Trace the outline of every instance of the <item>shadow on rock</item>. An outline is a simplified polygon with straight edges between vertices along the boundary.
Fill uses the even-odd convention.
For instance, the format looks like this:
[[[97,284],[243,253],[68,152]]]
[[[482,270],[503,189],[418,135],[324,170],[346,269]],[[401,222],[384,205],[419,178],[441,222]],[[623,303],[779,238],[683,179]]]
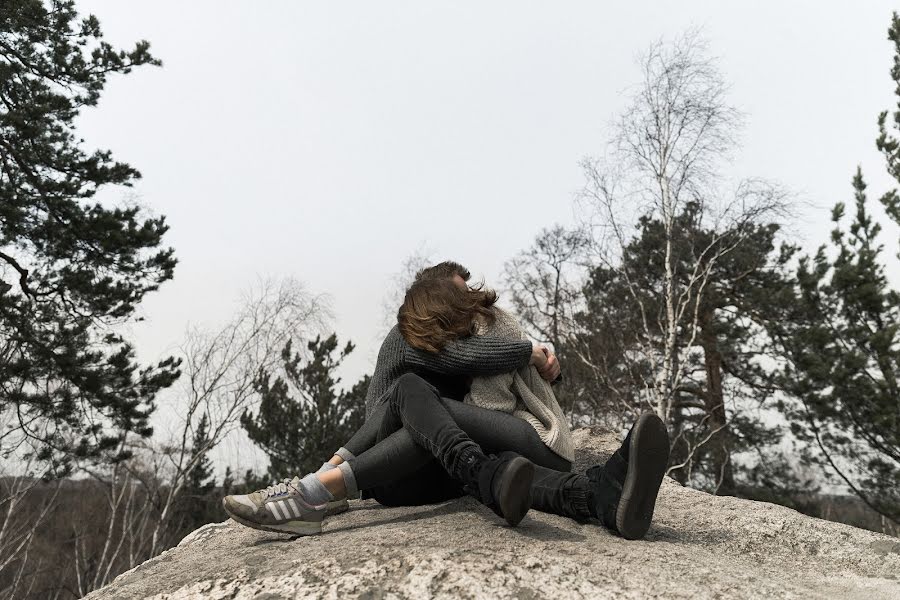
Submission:
[[[389,525],[414,522],[462,512],[469,509],[458,502],[453,501],[439,505],[435,505],[431,508],[423,510],[419,507],[409,507],[417,510],[386,519],[367,521],[363,523],[349,523],[341,524],[337,519],[329,524],[326,532],[350,531],[385,525]],[[397,510],[396,508],[379,506],[373,507],[364,507],[368,510],[375,508],[385,511]]]
[[[573,531],[558,527],[549,523],[527,518],[515,530],[518,534],[535,540],[546,541],[573,541],[577,542],[586,540],[587,536]],[[498,525],[498,527],[505,527],[505,525]]]

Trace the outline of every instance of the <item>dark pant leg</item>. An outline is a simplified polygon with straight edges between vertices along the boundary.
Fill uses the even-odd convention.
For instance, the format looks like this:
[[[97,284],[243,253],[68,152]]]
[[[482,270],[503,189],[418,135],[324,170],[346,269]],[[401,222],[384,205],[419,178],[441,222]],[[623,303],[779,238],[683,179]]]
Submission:
[[[389,407],[385,404],[381,404],[373,409],[371,413],[364,423],[343,447],[352,453],[353,455],[358,456],[375,445],[379,440],[379,435],[382,434],[382,424]]]
[[[447,410],[461,428],[488,453],[494,454],[505,451],[514,451],[535,463],[535,474],[532,486],[532,507],[540,511],[580,519],[589,518],[588,481],[585,476],[571,473],[572,464],[549,449],[529,423],[513,415],[466,404],[458,401],[443,399]]]
[[[403,376],[398,386],[403,402],[385,403],[375,408],[366,421],[343,447],[358,457],[400,429],[405,429],[410,436],[413,431],[427,432],[446,431],[451,423],[449,441],[438,442],[446,447],[468,437],[489,454],[508,450],[515,451],[538,465],[559,471],[570,471],[571,464],[548,448],[540,439],[533,427],[523,420],[508,414],[465,404],[454,400],[439,397],[432,386],[416,375]],[[372,454],[365,464],[367,469],[398,458],[394,447],[384,447],[384,458]],[[424,450],[416,462],[416,469],[424,465],[427,457],[433,456],[430,436],[423,442],[422,436],[415,440]],[[411,452],[406,448],[403,460],[405,473]],[[412,426],[405,428],[404,417]]]
[[[545,444],[532,426],[524,420],[507,413],[480,407],[445,398],[441,401],[451,417],[465,433],[487,453],[494,454],[504,451],[514,451],[538,465],[554,470],[567,472],[571,470],[572,464],[554,452]]]
[[[587,478],[570,473],[571,464],[548,449],[530,424],[509,414],[468,405],[452,400],[440,398],[432,386],[417,376],[409,375],[402,378],[390,400],[390,410],[378,413],[382,422],[373,421],[372,432],[376,424],[380,441],[350,462],[359,489],[373,489],[373,495],[391,504],[418,504],[442,501],[462,494],[457,483],[449,481],[446,475],[461,448],[480,445],[488,452],[514,451],[533,461],[536,467],[533,489],[534,509],[576,518],[587,518]],[[444,469],[443,475],[428,464],[428,454],[437,455]]]
[[[368,497],[375,498],[379,503],[391,506],[404,505],[416,505],[440,502],[464,495],[461,484],[451,477],[429,451],[416,443],[407,429],[400,429],[379,441],[371,448],[346,462],[353,473],[356,485]]]
[[[461,484],[450,476],[429,450],[416,443],[399,418],[388,410],[388,404],[383,404],[372,412],[366,422],[344,447],[356,456],[347,462],[353,473],[357,487],[364,492],[364,497],[371,497],[386,506],[416,505],[436,503],[464,495]]]
[[[408,373],[400,377],[388,401],[389,411],[382,423],[387,427],[396,426],[399,422],[410,433],[414,442],[430,451],[447,472],[454,476],[461,470],[457,463],[465,451],[471,449],[481,451],[477,444],[463,431],[449,413],[436,388],[417,375]]]
[[[381,504],[387,506],[416,506],[426,504],[434,504],[461,497],[465,495],[461,483],[450,477],[441,465],[432,456],[423,467],[408,476],[388,483],[379,485],[369,490],[369,495]],[[408,443],[418,447],[410,438]]]

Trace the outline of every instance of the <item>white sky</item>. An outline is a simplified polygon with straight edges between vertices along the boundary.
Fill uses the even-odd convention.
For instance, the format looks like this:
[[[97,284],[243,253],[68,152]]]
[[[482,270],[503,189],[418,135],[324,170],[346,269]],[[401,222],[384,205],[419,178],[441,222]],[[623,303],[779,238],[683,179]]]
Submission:
[[[152,361],[180,340],[188,321],[214,325],[231,315],[239,292],[261,275],[295,276],[315,291],[332,295],[338,334],[359,346],[344,372],[348,382],[371,369],[380,339],[384,290],[404,258],[425,244],[438,259],[455,258],[495,283],[504,262],[529,244],[542,226],[573,223],[572,197],[582,183],[578,160],[603,149],[608,121],[624,106],[622,91],[640,77],[633,59],[659,36],[674,36],[691,26],[701,26],[732,87],[731,101],[749,116],[732,176],[761,176],[780,182],[817,207],[803,212],[796,231],[811,247],[825,240],[829,210],[836,200],[853,201],[849,181],[858,162],[864,165],[874,197],[884,189],[884,167],[874,147],[876,115],[893,101],[890,77],[892,49],[886,38],[892,7],[889,2],[542,2],[271,2],[78,0],[79,10],[98,15],[108,40],[119,47],[146,38],[165,67],[143,69],[111,81],[98,108],[83,114],[79,131],[89,144],[108,148],[144,173],[136,189],[143,203],[167,217],[172,229],[167,237],[180,261],[175,278],[142,304],[147,321],[132,329],[142,359]],[[886,242],[893,255],[896,237]]]

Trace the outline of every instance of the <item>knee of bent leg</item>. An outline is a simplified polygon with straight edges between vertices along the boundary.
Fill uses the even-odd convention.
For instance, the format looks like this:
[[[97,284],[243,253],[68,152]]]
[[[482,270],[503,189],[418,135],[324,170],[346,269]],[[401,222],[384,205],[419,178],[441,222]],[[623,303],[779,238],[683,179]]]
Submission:
[[[426,390],[433,391],[434,389],[424,378],[414,373],[405,373],[398,378],[397,387],[399,389],[411,391],[421,391]]]
[[[419,375],[412,373],[405,373],[398,378],[394,392],[391,396],[391,403],[395,408],[403,406],[406,401],[412,398],[421,397],[425,394],[436,394],[436,389],[429,383]]]

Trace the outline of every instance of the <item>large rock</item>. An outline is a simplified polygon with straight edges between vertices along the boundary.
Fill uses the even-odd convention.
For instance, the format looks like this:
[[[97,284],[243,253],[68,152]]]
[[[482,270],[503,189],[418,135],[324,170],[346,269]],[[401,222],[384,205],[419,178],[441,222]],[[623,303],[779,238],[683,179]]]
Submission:
[[[687,488],[667,479],[659,497],[654,524],[644,541],[625,541],[599,526],[532,511],[518,528],[508,528],[492,513],[469,498],[423,507],[385,508],[371,501],[353,503],[350,512],[330,519],[323,535],[298,539],[252,530],[230,522],[207,525],[190,534],[176,547],[118,577],[112,584],[87,596],[92,600],[128,598],[180,599],[381,598],[711,598],[863,598],[867,600],[900,599],[900,542],[892,537],[812,518],[776,505],[715,496]],[[584,429],[576,431],[580,468],[602,459],[618,445],[614,436]]]

